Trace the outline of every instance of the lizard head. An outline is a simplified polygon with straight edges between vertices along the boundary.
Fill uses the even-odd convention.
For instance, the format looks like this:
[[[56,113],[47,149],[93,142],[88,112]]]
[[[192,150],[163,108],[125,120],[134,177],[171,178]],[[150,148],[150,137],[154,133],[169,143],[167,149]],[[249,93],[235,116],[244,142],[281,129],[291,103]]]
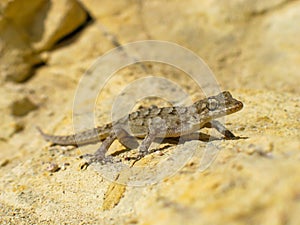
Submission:
[[[193,107],[196,107],[198,113],[201,115],[201,114],[209,119],[213,119],[221,117],[226,115],[231,114],[240,110],[243,108],[243,103],[240,101],[232,97],[232,96],[229,91],[224,91],[217,95],[209,97],[205,99],[198,101],[193,104]]]

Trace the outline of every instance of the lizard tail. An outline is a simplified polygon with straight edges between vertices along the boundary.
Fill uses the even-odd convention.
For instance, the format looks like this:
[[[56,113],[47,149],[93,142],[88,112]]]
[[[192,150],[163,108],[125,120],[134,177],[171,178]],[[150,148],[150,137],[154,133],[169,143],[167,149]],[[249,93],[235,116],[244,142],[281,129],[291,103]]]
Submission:
[[[46,141],[51,142],[54,144],[63,145],[72,145],[76,146],[78,145],[77,143],[74,135],[61,136],[51,135],[44,133],[42,129],[41,128],[37,126],[36,128],[38,131]]]
[[[36,127],[38,131],[46,141],[51,142],[54,144],[63,145],[65,146],[70,145],[77,146],[82,145],[93,144],[103,140],[104,139],[109,135],[111,128],[111,124],[107,124],[107,125],[103,127],[99,127],[81,132],[77,134],[62,136],[51,135],[44,133],[40,127]]]

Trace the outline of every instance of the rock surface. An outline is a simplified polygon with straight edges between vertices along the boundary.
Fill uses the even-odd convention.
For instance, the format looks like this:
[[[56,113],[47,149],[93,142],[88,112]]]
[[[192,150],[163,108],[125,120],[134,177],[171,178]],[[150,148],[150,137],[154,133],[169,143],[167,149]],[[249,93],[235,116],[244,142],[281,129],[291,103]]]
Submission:
[[[298,224],[300,207],[300,119],[300,94],[299,83],[300,47],[298,39],[300,32],[300,2],[287,0],[241,1],[194,0],[182,1],[108,1],[84,0],[80,1],[30,1],[13,0],[0,2],[0,71],[1,75],[0,122],[0,224],[183,224]],[[194,80],[174,66],[160,63],[148,63],[133,65],[121,69],[103,82],[103,74],[126,57],[135,60],[135,52],[121,52],[122,57],[104,61],[104,70],[98,71],[94,61],[120,44],[149,39],[174,42],[195,52],[210,66],[221,89],[230,90],[234,97],[244,102],[243,110],[227,117],[225,123],[235,134],[246,138],[236,140],[206,141],[193,140],[178,144],[166,143],[153,145],[154,152],[136,163],[130,170],[113,166],[119,172],[112,178],[110,169],[92,166],[82,170],[83,161],[79,156],[96,150],[100,144],[81,148],[53,146],[44,142],[34,127],[40,126],[49,133],[62,134],[72,133],[73,129],[95,123],[100,125],[110,120],[112,108],[116,102],[116,97],[137,94],[139,90],[135,86],[150,74],[175,83],[194,100],[203,95]],[[170,99],[153,98],[137,100],[134,107],[186,103],[179,95],[176,88],[157,86],[159,93],[167,90],[174,96]],[[120,158],[130,157],[137,150],[127,151],[118,143],[114,143],[109,152]],[[92,106],[94,118],[81,124],[77,124],[79,118],[88,112],[87,106]],[[147,185],[133,182],[139,179],[151,182],[158,178],[159,170],[170,174],[162,177],[158,183]],[[81,97],[82,105],[74,105],[85,82],[89,82]],[[154,82],[139,88],[141,94],[156,86]],[[181,167],[175,163],[182,157],[190,156]],[[103,89],[93,98],[94,91],[103,84]],[[178,156],[174,161],[166,160],[173,156]],[[93,23],[86,23],[91,15]],[[174,53],[170,58],[178,56]]]
[[[74,31],[84,24],[88,17],[87,13],[76,0],[42,1],[30,0],[25,2],[21,0],[14,0],[12,1],[5,1],[1,3],[0,8],[1,13],[0,18],[0,49],[1,53],[0,58],[0,71],[4,78],[17,82],[22,82],[33,76],[34,70],[34,66],[45,63],[46,60],[40,52],[53,48],[56,43],[67,35]]]

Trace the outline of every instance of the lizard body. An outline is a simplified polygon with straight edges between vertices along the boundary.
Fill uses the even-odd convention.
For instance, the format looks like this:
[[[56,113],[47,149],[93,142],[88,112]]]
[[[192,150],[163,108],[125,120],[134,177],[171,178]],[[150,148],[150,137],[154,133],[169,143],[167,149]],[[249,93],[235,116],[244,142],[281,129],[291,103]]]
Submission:
[[[186,107],[166,107],[160,108],[155,106],[147,108],[143,107],[136,111],[114,122],[75,134],[64,136],[58,136],[46,134],[39,128],[38,129],[45,140],[60,145],[73,145],[77,146],[95,143],[103,141],[102,145],[94,154],[90,155],[90,163],[95,162],[105,163],[113,160],[111,156],[105,156],[105,154],[112,143],[117,139],[125,146],[129,148],[137,148],[138,144],[134,137],[140,138],[144,138],[139,148],[139,154],[138,159],[146,155],[151,144],[155,138],[160,137],[164,138],[171,137],[177,137],[197,131],[204,127],[215,128],[227,138],[235,138],[235,135],[228,130],[219,122],[215,119],[237,112],[243,108],[242,102],[234,99],[228,90],[219,94],[197,101],[191,105]]]

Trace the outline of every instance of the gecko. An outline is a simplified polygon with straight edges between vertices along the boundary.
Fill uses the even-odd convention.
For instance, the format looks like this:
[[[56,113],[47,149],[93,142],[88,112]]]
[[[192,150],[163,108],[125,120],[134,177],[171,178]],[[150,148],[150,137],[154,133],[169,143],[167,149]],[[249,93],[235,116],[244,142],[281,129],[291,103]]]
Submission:
[[[140,107],[139,109],[116,121],[84,131],[70,135],[62,136],[51,135],[44,133],[38,126],[37,129],[46,141],[63,146],[69,145],[78,146],[96,143],[102,141],[102,143],[95,153],[83,155],[83,157],[88,159],[87,166],[95,162],[103,164],[117,162],[112,155],[105,155],[109,148],[116,139],[124,146],[129,149],[133,149],[138,148],[138,154],[137,159],[140,159],[148,154],[151,143],[157,138],[167,138],[178,137],[196,132],[203,128],[214,128],[227,139],[231,139],[240,138],[235,135],[216,119],[237,112],[243,108],[243,103],[233,97],[229,91],[224,91],[216,95],[199,100],[188,106],[159,107],[155,106],[147,107]],[[135,138],[143,139],[140,145]]]

